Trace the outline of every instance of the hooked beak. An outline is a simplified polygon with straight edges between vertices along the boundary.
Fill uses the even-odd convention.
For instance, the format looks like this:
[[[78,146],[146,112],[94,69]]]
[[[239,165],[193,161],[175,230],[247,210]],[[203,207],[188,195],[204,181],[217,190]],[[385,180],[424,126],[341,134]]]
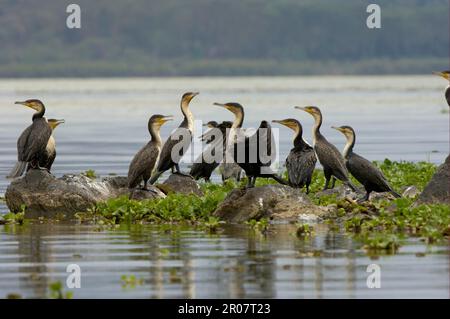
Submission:
[[[28,106],[26,102],[24,101],[17,101],[13,104],[15,104],[21,105]]]
[[[161,124],[163,124],[169,121],[172,121],[173,120],[173,116],[171,115],[167,115],[169,116],[165,116],[160,120]]]
[[[59,120],[58,119],[56,123],[59,125],[60,124],[64,124],[65,122],[65,120],[63,119]]]
[[[295,109],[298,109],[304,111],[308,113],[311,113],[307,107],[305,107],[295,106]]]
[[[226,104],[218,103],[213,103],[213,105],[226,108]]]
[[[440,76],[448,80],[450,80],[450,74],[445,72],[433,72],[433,74]]]
[[[277,123],[282,124],[285,122],[282,120],[272,120],[273,123]]]

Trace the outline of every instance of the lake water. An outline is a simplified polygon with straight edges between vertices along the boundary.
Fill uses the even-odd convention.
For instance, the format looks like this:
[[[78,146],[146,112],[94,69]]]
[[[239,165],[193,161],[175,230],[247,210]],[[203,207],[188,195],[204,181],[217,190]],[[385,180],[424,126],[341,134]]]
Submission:
[[[65,267],[70,263],[78,263],[83,271],[82,289],[75,290],[75,297],[161,298],[168,297],[290,297],[294,298],[427,297],[449,298],[449,249],[445,246],[429,247],[416,240],[402,247],[397,255],[372,260],[345,235],[331,233],[324,226],[312,240],[301,241],[290,235],[293,230],[287,225],[275,226],[275,233],[265,237],[253,234],[245,227],[227,226],[222,234],[214,236],[189,228],[167,230],[163,227],[138,226],[116,230],[99,230],[94,227],[67,224],[45,225],[36,224],[23,227],[0,226],[0,298],[9,293],[19,293],[24,297],[46,297],[49,283],[55,280],[65,281]],[[47,118],[64,118],[67,122],[56,130],[58,156],[52,170],[56,176],[93,169],[102,176],[114,173],[125,176],[132,156],[148,139],[147,122],[150,115],[156,113],[176,115],[176,121],[162,128],[163,139],[182,119],[179,108],[180,96],[187,91],[201,91],[190,105],[197,120],[232,120],[232,113],[213,106],[213,102],[238,101],[246,108],[244,127],[256,127],[260,121],[296,117],[303,124],[307,141],[311,141],[312,116],[292,108],[296,105],[318,105],[324,114],[323,134],[340,148],[344,146],[344,136],[329,127],[335,125],[352,125],[357,133],[356,151],[372,160],[392,159],[397,160],[442,162],[449,151],[449,117],[443,93],[446,82],[432,75],[426,76],[215,78],[83,79],[42,79],[0,80],[0,197],[5,193],[8,182],[5,178],[16,158],[16,141],[21,132],[31,121],[32,110],[12,104],[17,100],[39,98],[47,105]],[[382,289],[366,288],[366,268],[371,262],[382,266]],[[291,148],[292,132],[281,127],[279,151],[282,162]],[[136,287],[121,287],[120,276],[131,274],[143,279],[143,284]],[[0,203],[0,210],[3,214],[8,209]],[[195,147],[193,156],[198,155],[200,149]],[[319,256],[312,256],[312,251],[320,251]],[[201,135],[199,123],[196,134]]]

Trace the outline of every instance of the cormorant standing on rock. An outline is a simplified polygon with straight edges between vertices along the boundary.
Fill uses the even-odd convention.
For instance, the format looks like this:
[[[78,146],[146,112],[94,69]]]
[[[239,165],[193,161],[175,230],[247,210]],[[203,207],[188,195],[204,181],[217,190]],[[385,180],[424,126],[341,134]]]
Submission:
[[[52,133],[52,130],[44,116],[45,112],[45,106],[40,100],[34,99],[30,99],[22,102],[15,102],[15,104],[23,105],[33,109],[36,111],[32,118],[33,123],[23,131],[17,142],[18,161],[8,176],[8,178],[16,178],[22,175],[26,169],[28,163],[32,169],[46,169],[45,167],[41,167],[39,164],[45,157],[48,142]]]
[[[150,184],[154,184],[163,173],[171,168],[173,174],[174,173],[186,175],[180,172],[179,162],[184,154],[190,146],[192,139],[194,127],[194,118],[192,113],[189,108],[189,104],[193,98],[199,94],[190,92],[183,95],[181,101],[181,110],[184,116],[184,119],[178,128],[167,140],[164,144],[161,153],[157,166],[156,172],[152,176],[150,180]],[[176,146],[180,150],[173,154],[171,153]]]
[[[353,152],[353,148],[356,140],[356,135],[352,127],[348,126],[343,126],[339,127],[331,127],[343,133],[346,138],[346,144],[343,153],[344,158],[346,162],[346,166],[349,172],[364,186],[366,193],[364,200],[368,200],[371,192],[373,191],[378,192],[389,192],[397,198],[402,197],[392,189],[382,172],[369,161],[361,156]]]
[[[173,119],[169,116],[157,115],[153,115],[148,122],[148,130],[152,139],[142,148],[139,151],[134,157],[129,167],[128,176],[128,188],[132,189],[137,187],[143,180],[144,184],[142,190],[147,190],[147,185],[160,154],[162,142],[160,135],[160,127],[166,122]]]
[[[324,190],[328,189],[330,180],[332,176],[340,180],[354,191],[358,191],[356,187],[351,182],[348,177],[348,172],[345,165],[345,161],[341,154],[335,146],[327,141],[327,139],[321,134],[320,129],[322,122],[322,114],[319,108],[314,106],[301,107],[297,106],[295,108],[302,110],[312,115],[315,121],[312,134],[313,136],[313,146],[319,161],[323,167],[326,182],[324,186]],[[333,179],[332,188],[334,187],[334,181]]]
[[[294,146],[291,150],[286,160],[286,168],[288,173],[289,183],[292,187],[302,188],[306,185],[306,193],[309,194],[309,187],[317,160],[314,150],[302,137],[303,132],[302,125],[295,119],[285,119],[283,120],[273,120],[273,122],[281,124],[293,130],[295,133],[293,141]]]

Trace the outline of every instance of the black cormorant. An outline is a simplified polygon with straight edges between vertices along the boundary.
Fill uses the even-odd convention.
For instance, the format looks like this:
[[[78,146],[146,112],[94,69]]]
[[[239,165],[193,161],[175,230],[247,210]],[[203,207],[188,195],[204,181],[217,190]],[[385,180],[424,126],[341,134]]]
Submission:
[[[160,157],[158,161],[156,172],[152,176],[150,180],[150,184],[154,184],[161,175],[167,170],[171,169],[173,173],[184,175],[180,170],[179,163],[182,157],[189,147],[192,141],[194,126],[194,120],[193,115],[189,108],[189,104],[193,98],[199,94],[190,92],[183,95],[181,101],[181,110],[184,116],[184,119],[175,132],[167,139],[162,148]],[[172,151],[176,146],[179,151]]]
[[[152,139],[142,148],[139,151],[134,157],[129,167],[128,176],[128,188],[132,189],[138,187],[144,181],[143,190],[147,190],[147,185],[160,154],[162,143],[160,135],[160,127],[166,122],[173,119],[169,116],[157,115],[150,116],[148,123],[148,130]]]
[[[345,135],[346,139],[346,144],[343,153],[344,158],[346,162],[346,166],[349,172],[364,186],[366,193],[364,200],[368,200],[371,192],[373,191],[378,192],[389,192],[396,197],[402,197],[392,189],[382,172],[369,161],[368,160],[353,152],[353,148],[356,140],[356,135],[352,127],[348,126],[342,126],[340,127],[332,127]]]
[[[346,167],[344,158],[339,151],[333,144],[329,143],[325,137],[320,132],[320,128],[322,124],[322,114],[319,108],[314,106],[301,107],[297,106],[295,108],[302,110],[312,115],[315,121],[312,131],[313,139],[313,146],[318,159],[323,167],[324,173],[326,180],[324,187],[324,191],[329,188],[329,183],[332,176],[340,180],[354,191],[358,191],[356,187],[351,182],[348,177],[348,172]],[[332,183],[332,189],[334,186],[334,179]]]
[[[449,81],[450,81],[450,70],[445,70],[447,71],[435,72],[433,73],[437,75],[438,75],[444,78]],[[450,108],[450,84],[449,84],[446,89],[445,92],[445,97],[447,102]]]
[[[40,157],[39,162],[39,167],[44,168],[45,168],[50,172],[55,159],[57,154],[56,153],[56,143],[54,137],[53,138],[54,131],[58,125],[65,123],[64,119],[59,120],[55,119],[48,119],[48,124],[52,130],[52,134],[49,139],[46,148],[46,150],[42,157]],[[28,166],[28,170],[31,168],[29,164]]]
[[[39,165],[40,162],[45,155],[48,142],[52,133],[52,131],[47,121],[44,116],[45,112],[45,105],[39,100],[35,99],[31,99],[21,102],[15,102],[15,104],[23,105],[33,109],[36,111],[32,118],[33,123],[23,131],[19,138],[17,143],[18,161],[8,176],[8,178],[15,178],[21,176],[29,163],[31,168],[47,169]]]
[[[202,136],[206,142],[209,146],[199,157],[191,167],[190,174],[193,178],[197,180],[203,178],[207,182],[209,182],[212,173],[219,165],[222,161],[225,155],[226,145],[227,137],[226,139],[227,131],[232,127],[232,122],[226,121],[221,123],[211,126],[212,128]],[[221,153],[221,155],[216,154],[217,151]],[[210,124],[211,122],[207,123]]]
[[[309,187],[317,160],[314,150],[302,137],[303,131],[302,126],[298,120],[294,119],[286,119],[282,120],[273,120],[273,122],[281,124],[293,130],[295,133],[293,141],[294,148],[292,148],[286,160],[286,166],[288,174],[289,182],[291,186],[301,188],[306,186],[306,193],[309,193]]]
[[[230,111],[235,115],[235,119],[229,133],[227,145],[227,152],[232,151],[234,160],[245,172],[248,179],[247,187],[254,187],[257,177],[272,178],[283,185],[288,183],[278,176],[271,170],[270,166],[275,155],[275,151],[272,147],[272,134],[270,124],[266,121],[262,121],[256,133],[250,137],[245,136],[241,130],[244,118],[244,109],[240,104],[236,103],[225,103],[227,104],[213,103],[217,106],[223,107]],[[259,148],[264,145],[265,150]],[[229,146],[233,150],[228,150]]]

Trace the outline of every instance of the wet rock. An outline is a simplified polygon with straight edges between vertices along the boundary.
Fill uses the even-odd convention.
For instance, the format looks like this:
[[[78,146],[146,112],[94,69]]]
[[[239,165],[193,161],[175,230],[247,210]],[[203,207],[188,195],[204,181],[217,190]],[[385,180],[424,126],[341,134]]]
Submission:
[[[156,185],[163,193],[167,194],[172,192],[176,193],[187,194],[194,194],[199,196],[203,196],[203,192],[200,187],[197,183],[191,176],[178,174],[171,174],[162,184]]]
[[[47,172],[40,170],[30,170],[24,177],[14,180],[7,189],[5,196],[7,206],[13,212],[19,212],[24,204],[26,208],[25,218],[33,218],[44,217],[51,218],[57,215],[63,215],[67,218],[71,218],[76,212],[85,212],[95,204],[99,202],[120,196],[129,194],[126,177],[111,177],[100,179],[92,179],[83,175],[65,175],[61,178],[56,178]],[[158,193],[148,194],[149,198],[166,196],[157,190]]]
[[[420,194],[417,203],[450,203],[450,154],[443,164],[439,166],[436,172],[421,194]]]
[[[321,191],[316,194],[316,196],[320,197],[324,196],[335,195],[337,199],[344,199],[344,198],[355,201],[361,200],[364,198],[366,191],[362,188],[359,189],[359,194],[353,191],[349,188],[343,185],[339,185],[334,188]],[[396,198],[390,193],[386,192],[378,193],[376,192],[372,192],[369,199],[370,201],[385,200],[392,200]]]
[[[230,192],[223,202],[219,206],[214,213],[214,215],[226,221],[234,223],[239,223],[254,219],[269,218],[274,220],[291,221],[297,221],[300,217],[304,218],[309,215],[318,216],[324,216],[327,212],[327,210],[312,204],[306,194],[302,193],[301,190],[282,185],[268,185],[264,186],[247,189],[236,189]]]

